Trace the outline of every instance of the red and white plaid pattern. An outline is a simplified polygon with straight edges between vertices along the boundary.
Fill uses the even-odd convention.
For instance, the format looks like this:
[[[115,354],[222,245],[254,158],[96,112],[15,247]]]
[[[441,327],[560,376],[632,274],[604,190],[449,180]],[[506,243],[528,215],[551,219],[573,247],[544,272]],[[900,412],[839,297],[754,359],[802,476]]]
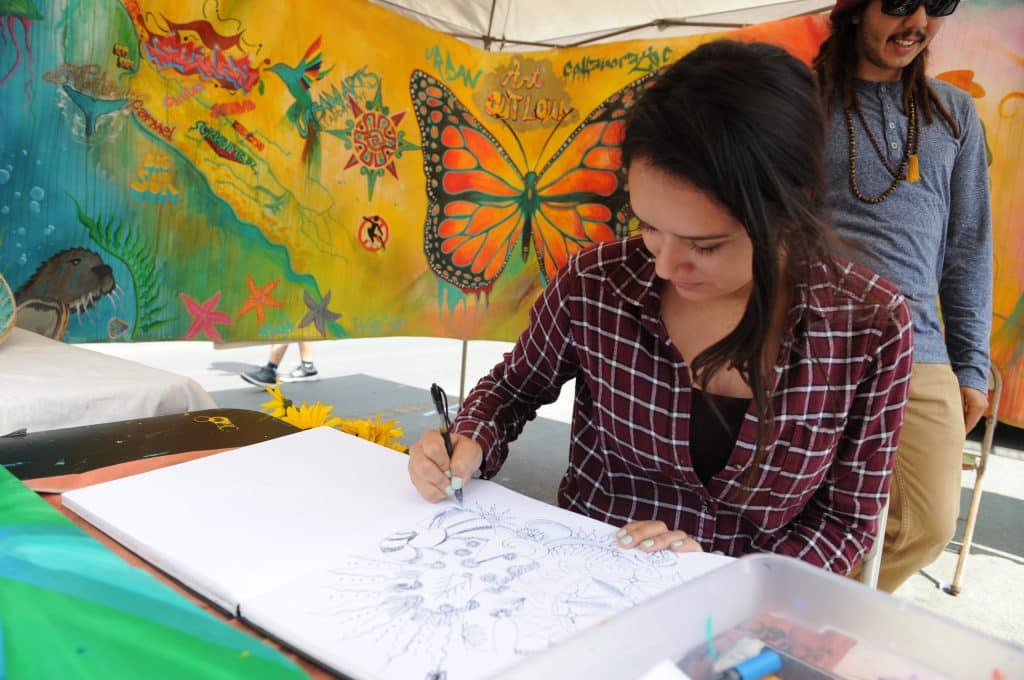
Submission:
[[[824,266],[816,267],[813,284],[799,288],[774,371],[773,399],[775,418],[765,461],[749,489],[744,491],[755,449],[757,417],[748,411],[727,466],[704,487],[689,459],[691,388],[689,370],[662,325],[653,259],[638,238],[600,244],[577,255],[553,280],[533,307],[530,324],[509,354],[470,392],[452,428],[480,443],[484,450],[483,477],[493,477],[508,455],[508,445],[541,405],[555,401],[564,382],[577,378],[568,470],[559,488],[559,505],[616,525],[654,518],[691,535],[707,550],[737,556],[752,552],[773,552],[792,556],[839,573],[849,573],[871,547],[878,515],[886,499],[906,401],[912,358],[912,328],[907,304],[891,284],[862,268],[842,261],[842,280],[833,280]]]

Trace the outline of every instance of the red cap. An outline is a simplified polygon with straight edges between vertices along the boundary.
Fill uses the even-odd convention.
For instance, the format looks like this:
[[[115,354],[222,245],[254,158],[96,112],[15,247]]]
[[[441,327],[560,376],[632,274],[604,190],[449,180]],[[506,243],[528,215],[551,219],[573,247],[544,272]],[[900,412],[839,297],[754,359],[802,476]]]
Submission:
[[[830,20],[835,20],[837,17],[847,13],[855,9],[867,0],[838,0],[835,5],[830,14]]]

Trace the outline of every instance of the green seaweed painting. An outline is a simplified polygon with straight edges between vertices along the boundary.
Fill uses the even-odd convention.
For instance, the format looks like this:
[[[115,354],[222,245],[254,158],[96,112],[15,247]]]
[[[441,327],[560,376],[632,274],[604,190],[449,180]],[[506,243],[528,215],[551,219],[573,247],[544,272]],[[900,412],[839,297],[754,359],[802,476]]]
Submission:
[[[178,317],[160,318],[168,305],[159,303],[163,287],[162,278],[157,271],[155,249],[150,242],[142,237],[138,228],[126,226],[121,220],[115,223],[113,217],[105,221],[99,216],[94,219],[85,214],[78,202],[72,197],[76,207],[79,222],[85,227],[91,237],[98,245],[123,262],[127,267],[134,283],[136,294],[136,315],[132,330],[133,337],[144,334],[174,321]]]

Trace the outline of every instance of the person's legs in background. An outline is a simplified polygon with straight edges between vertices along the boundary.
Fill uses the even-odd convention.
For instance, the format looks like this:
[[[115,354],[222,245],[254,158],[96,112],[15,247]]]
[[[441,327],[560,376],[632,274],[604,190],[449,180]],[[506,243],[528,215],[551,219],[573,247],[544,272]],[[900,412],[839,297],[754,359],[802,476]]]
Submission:
[[[240,377],[244,380],[254,385],[262,387],[273,385],[278,381],[278,367],[290,343],[272,344],[269,354],[267,364],[259,368],[241,373]],[[302,345],[307,343],[300,343],[300,354]]]
[[[909,400],[896,458],[890,496],[889,511],[878,581],[878,589],[892,592],[916,572],[934,561],[954,535],[959,508],[962,453],[966,436],[958,381],[948,364],[914,364],[911,376]]]
[[[280,377],[281,382],[293,382],[319,380],[318,372],[312,360],[312,342],[299,341],[299,347],[300,359],[301,363],[298,367],[289,373]]]

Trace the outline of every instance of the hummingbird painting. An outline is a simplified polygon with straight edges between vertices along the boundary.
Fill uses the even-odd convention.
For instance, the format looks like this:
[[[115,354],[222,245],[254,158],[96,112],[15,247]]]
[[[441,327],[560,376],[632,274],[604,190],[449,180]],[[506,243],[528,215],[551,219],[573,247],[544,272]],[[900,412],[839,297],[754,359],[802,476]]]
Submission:
[[[285,115],[305,141],[301,158],[306,167],[308,176],[314,179],[319,179],[320,165],[320,155],[319,124],[310,90],[313,84],[326,76],[332,69],[323,70],[323,57],[321,49],[321,40],[322,36],[318,36],[309,47],[297,65],[293,67],[283,63],[275,63],[269,69],[283,81],[294,100]]]

